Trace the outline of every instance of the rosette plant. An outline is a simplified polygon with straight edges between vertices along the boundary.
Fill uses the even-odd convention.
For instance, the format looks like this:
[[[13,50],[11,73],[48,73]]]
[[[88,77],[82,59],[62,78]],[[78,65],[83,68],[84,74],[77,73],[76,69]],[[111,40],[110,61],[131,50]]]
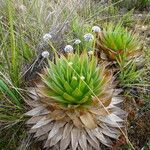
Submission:
[[[31,126],[30,133],[34,133],[35,139],[39,141],[43,141],[44,148],[51,149],[65,150],[69,149],[76,150],[90,150],[95,149],[99,150],[102,144],[103,144],[109,147],[112,145],[111,139],[118,139],[121,133],[119,128],[123,126],[123,119],[124,111],[119,108],[115,105],[121,102],[122,98],[116,95],[119,93],[118,90],[114,90],[111,85],[112,85],[112,77],[110,72],[106,70],[104,66],[99,66],[97,60],[94,56],[90,57],[85,53],[80,54],[82,55],[71,53],[67,57],[61,56],[55,58],[55,62],[49,62],[49,66],[45,69],[45,73],[41,74],[41,84],[38,84],[37,87],[29,88],[30,92],[30,96],[33,100],[28,104],[34,108],[25,114],[32,117],[27,121],[27,125]]]
[[[135,33],[132,32],[127,30],[126,28],[122,27],[122,25],[121,24],[115,25],[111,23],[112,24],[108,24],[104,27],[102,32],[100,32],[98,37],[97,44],[98,49],[104,53],[105,53],[109,60],[113,60],[122,61],[127,60],[131,58],[136,57],[138,56],[141,49],[141,43],[138,37]]]

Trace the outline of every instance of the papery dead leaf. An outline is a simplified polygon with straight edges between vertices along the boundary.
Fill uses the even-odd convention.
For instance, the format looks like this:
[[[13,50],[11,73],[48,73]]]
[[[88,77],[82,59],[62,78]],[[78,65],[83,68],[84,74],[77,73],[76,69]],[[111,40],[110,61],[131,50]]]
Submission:
[[[55,121],[54,126],[50,132],[48,136],[48,140],[52,138],[56,133],[57,135],[57,133],[61,127],[62,127],[67,123],[63,122],[56,122]]]
[[[71,132],[71,140],[72,150],[76,150],[78,146],[78,141],[80,137],[80,129],[79,129],[75,127],[74,127]]]
[[[84,113],[84,114],[80,116],[80,118],[83,124],[88,128],[93,129],[91,128],[96,128],[97,126],[95,122],[94,121],[93,117],[90,113],[86,112],[88,113]]]

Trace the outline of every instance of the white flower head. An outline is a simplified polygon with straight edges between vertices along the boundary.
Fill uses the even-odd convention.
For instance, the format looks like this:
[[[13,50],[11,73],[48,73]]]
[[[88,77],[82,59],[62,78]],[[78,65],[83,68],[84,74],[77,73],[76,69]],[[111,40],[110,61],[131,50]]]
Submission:
[[[88,33],[84,35],[85,42],[86,41],[91,41],[95,38],[94,37],[91,33]]]
[[[86,78],[83,76],[81,76],[80,79],[83,80]]]
[[[88,53],[89,55],[93,55],[94,52],[91,50],[92,51],[88,51]]]
[[[71,62],[69,62],[68,65],[71,66],[74,64]]]
[[[93,32],[97,33],[101,31],[101,28],[98,26],[93,26],[92,29]]]
[[[49,52],[47,51],[43,51],[42,54],[41,54],[43,58],[48,58],[49,56]]]
[[[81,40],[80,39],[76,39],[74,43],[74,44],[78,44],[77,45],[81,43]]]
[[[19,6],[19,10],[22,12],[26,12],[27,10],[26,6],[22,4]]]
[[[46,42],[48,42],[52,37],[52,35],[48,33],[46,33],[43,37],[43,41]]]
[[[64,50],[66,53],[70,53],[73,52],[73,47],[70,45],[66,45],[64,49]]]

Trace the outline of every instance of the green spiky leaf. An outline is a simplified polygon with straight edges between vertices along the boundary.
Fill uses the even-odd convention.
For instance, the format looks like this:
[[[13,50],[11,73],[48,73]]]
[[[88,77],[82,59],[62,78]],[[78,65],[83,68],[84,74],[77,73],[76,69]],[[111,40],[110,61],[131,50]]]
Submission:
[[[101,92],[106,81],[104,74],[104,69],[101,67],[97,66],[97,60],[95,57],[91,58],[85,53],[84,53],[80,55],[76,54],[69,54],[67,58],[63,56],[59,57],[56,57],[56,60],[55,65],[53,62],[49,62],[49,68],[47,68],[47,73],[43,75],[42,74],[42,79],[45,84],[47,88],[46,89],[47,97],[51,98],[62,105],[67,104],[68,106],[73,105],[79,105],[77,106],[84,105],[90,105],[92,101],[92,96],[94,92],[98,96]]]

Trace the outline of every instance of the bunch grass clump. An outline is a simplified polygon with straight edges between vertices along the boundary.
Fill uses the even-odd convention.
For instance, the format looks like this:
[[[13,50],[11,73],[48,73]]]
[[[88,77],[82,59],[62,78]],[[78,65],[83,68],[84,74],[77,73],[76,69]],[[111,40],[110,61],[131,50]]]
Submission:
[[[150,0],[128,0],[122,1],[116,0],[112,0],[113,3],[119,2],[118,3],[117,5],[122,8],[123,7],[127,8],[128,10],[135,9],[142,10],[147,7],[149,6],[150,2]]]
[[[120,82],[120,84],[124,87],[131,87],[135,84],[141,83],[140,82],[140,78],[142,77],[143,71],[145,69],[138,70],[136,65],[134,61],[131,61],[127,62],[123,65],[120,64],[120,71],[118,77],[120,78],[118,78]]]
[[[23,98],[21,96],[19,91],[15,89],[13,89],[11,85],[3,79],[0,79],[0,95],[1,99],[0,104],[0,127],[1,125],[0,132],[0,149],[7,149],[11,148],[13,149],[17,149],[18,146],[21,145],[22,140],[26,137],[26,134],[24,126],[24,122],[25,120],[23,116],[24,116],[25,107],[23,102]]]

